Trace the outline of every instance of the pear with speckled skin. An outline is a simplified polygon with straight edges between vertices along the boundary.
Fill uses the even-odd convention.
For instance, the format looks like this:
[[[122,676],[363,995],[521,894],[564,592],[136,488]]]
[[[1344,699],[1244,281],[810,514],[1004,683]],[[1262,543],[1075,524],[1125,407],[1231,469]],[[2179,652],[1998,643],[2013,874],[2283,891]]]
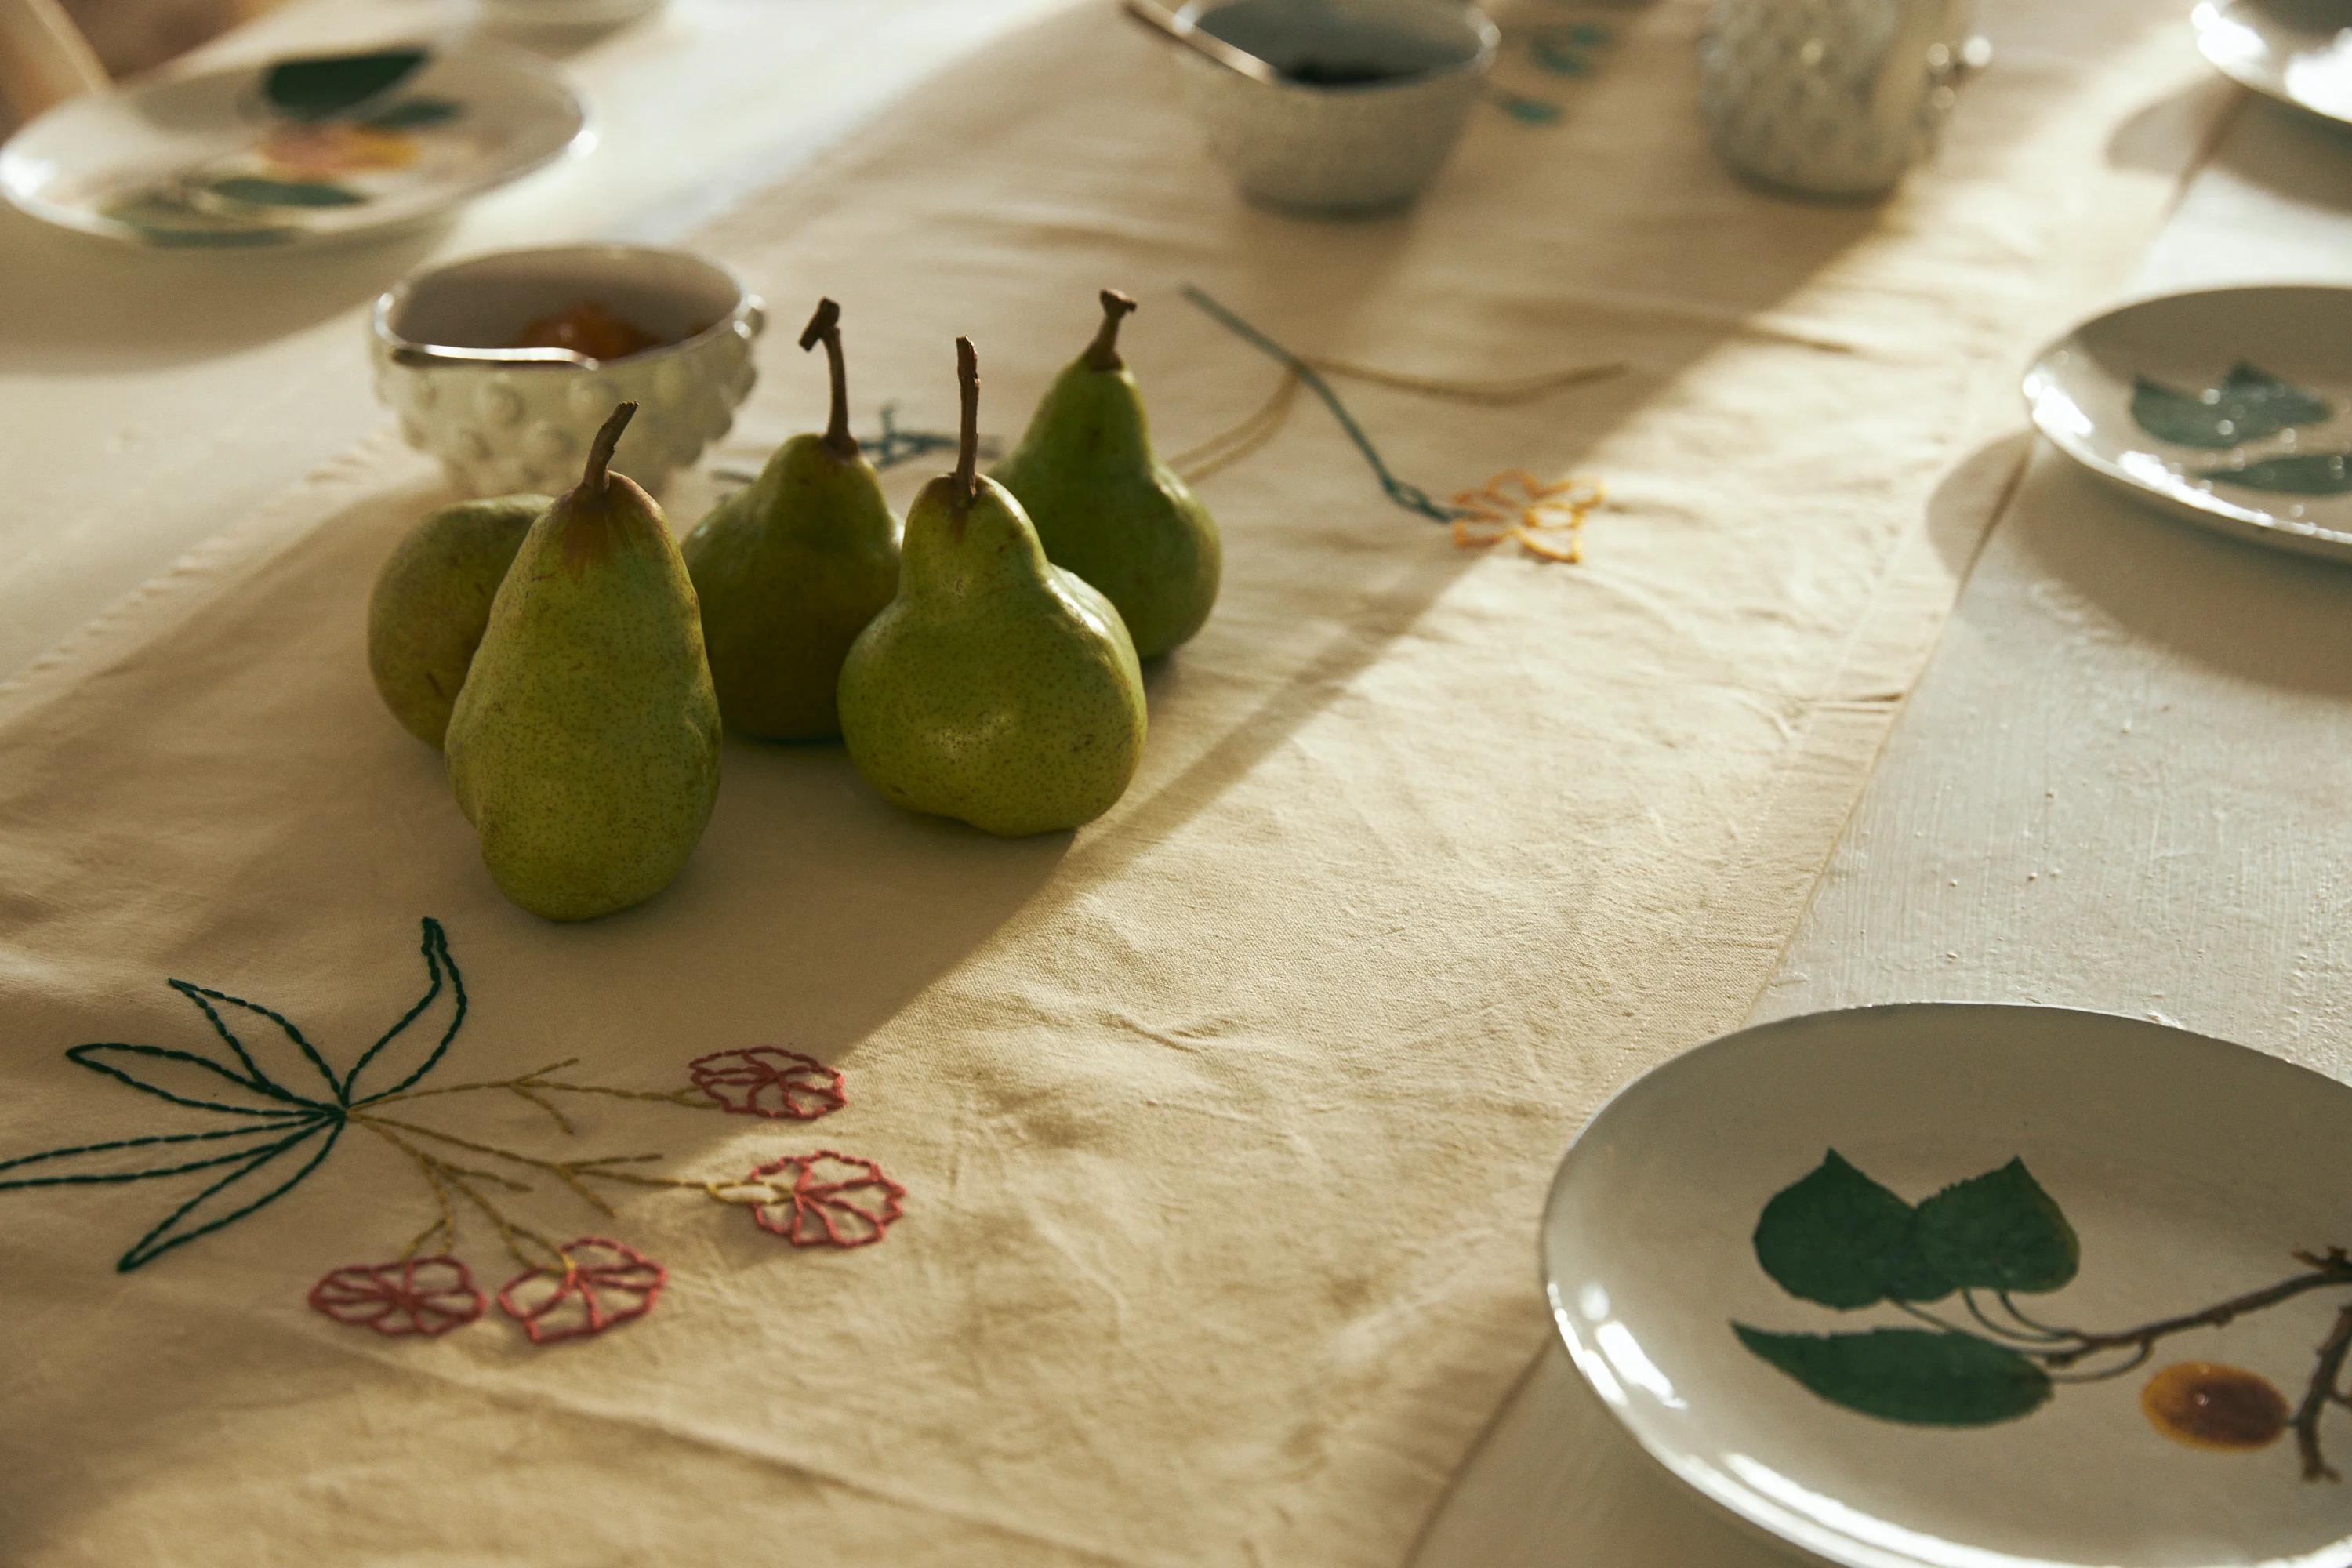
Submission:
[[[1008,490],[976,473],[978,375],[971,344],[958,339],[962,417],[959,467],[925,488],[908,514],[898,595],[854,643],[842,672],[838,704],[848,751],[859,772],[888,800],[911,810],[957,818],[995,835],[1015,837],[1076,827],[1107,812],[1126,789],[1139,762],[1148,721],[1136,651],[1118,611],[1083,580],[1049,563],[1030,521]]]
[[[712,674],[726,725],[738,735],[765,740],[814,740],[839,735],[835,692],[849,645],[897,591],[900,525],[849,427],[838,306],[825,298],[799,342],[805,352],[822,342],[827,352],[832,386],[830,423],[824,433],[797,435],[780,447],[753,483],[720,503],[684,539],[681,548],[700,603]]]
[[[709,818],[719,778],[720,723],[693,586],[658,506],[628,478],[608,473],[613,450],[636,405],[622,403],[593,441],[583,480],[533,524],[493,601],[488,625],[449,722],[445,744],[457,802],[478,833],[483,860],[503,893],[524,909],[555,921],[590,919],[639,904],[670,884],[688,861]]]
[[[372,677],[386,707],[408,731],[436,749],[441,747],[451,712],[485,630],[495,595],[531,525],[552,504],[546,496],[524,494],[459,502],[429,513],[399,544],[383,565],[371,593],[368,617],[368,658]]]
[[[1142,658],[1168,652],[1192,637],[1207,620],[1218,593],[1222,568],[1221,539],[1212,517],[1180,478],[1154,455],[1139,389],[1117,349],[1120,322],[1137,305],[1116,289],[1100,292],[1104,319],[1087,349],[1061,373],[1039,404],[1019,445],[991,471],[1028,512],[1049,558],[1102,592],[1118,608]]]

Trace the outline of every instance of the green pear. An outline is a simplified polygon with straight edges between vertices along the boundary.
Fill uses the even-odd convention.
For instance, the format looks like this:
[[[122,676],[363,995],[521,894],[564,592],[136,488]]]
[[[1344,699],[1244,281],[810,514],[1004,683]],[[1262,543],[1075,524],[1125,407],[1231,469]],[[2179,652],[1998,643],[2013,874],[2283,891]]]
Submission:
[[[1078,826],[1110,808],[1138,767],[1146,731],[1145,699],[1135,648],[1115,607],[1081,579],[1051,564],[1019,502],[1003,488],[976,474],[978,367],[969,339],[958,339],[962,415],[958,468],[926,486],[908,514],[898,595],[856,638],[841,674],[839,706],[848,752],[860,773],[887,798],[908,809],[961,819],[992,834],[1016,837]]]
[[[439,749],[454,704],[488,623],[491,603],[529,529],[551,503],[546,496],[523,494],[461,502],[437,510],[422,520],[387,558],[375,581],[368,610],[368,658],[371,675],[386,707],[408,731]]]
[[[1154,456],[1139,387],[1117,351],[1119,324],[1136,302],[1118,290],[1104,290],[1104,320],[1088,348],[1059,374],[1037,407],[1018,446],[991,471],[1028,512],[1050,559],[1100,590],[1121,613],[1141,658],[1153,658],[1187,641],[1207,621],[1222,576],[1221,542],[1214,521],[1184,483]]]
[[[479,835],[482,858],[500,889],[520,907],[553,921],[584,920],[634,906],[664,889],[685,865],[709,818],[719,776],[720,725],[693,587],[658,507],[633,480],[608,472],[613,450],[636,405],[624,402],[593,440],[583,480],[534,522],[499,590],[446,733],[449,773],[460,806]]]
[[[897,591],[900,525],[883,497],[877,475],[850,432],[838,306],[825,298],[799,341],[804,352],[822,341],[828,354],[832,390],[830,424],[824,433],[797,435],[776,450],[754,483],[718,505],[683,541],[682,552],[699,598],[711,671],[726,725],[741,736],[775,740],[824,739],[840,734],[836,699],[840,671],[850,644]]]

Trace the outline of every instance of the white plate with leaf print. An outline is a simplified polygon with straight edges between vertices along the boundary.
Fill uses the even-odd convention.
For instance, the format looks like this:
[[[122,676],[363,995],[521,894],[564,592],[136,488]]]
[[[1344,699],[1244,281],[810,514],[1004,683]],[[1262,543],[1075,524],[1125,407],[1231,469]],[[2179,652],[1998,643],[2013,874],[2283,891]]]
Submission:
[[[2281,101],[2338,122],[2352,123],[2352,10],[2340,0],[2205,0],[2192,13],[2201,51],[2215,68],[2240,84]]]
[[[2057,447],[2090,470],[2201,525],[2281,548],[2352,561],[2352,289],[2315,284],[2218,289],[2129,304],[2077,328],[2037,357],[2022,386],[2035,425]]]
[[[271,244],[394,229],[439,215],[586,145],[585,116],[578,100],[550,68],[529,54],[486,44],[415,41],[341,55],[302,57],[164,77],[67,101],[33,121],[0,149],[0,192],[31,216],[68,227],[146,245],[216,247]]]
[[[2134,1018],[2021,1006],[1918,1004],[1808,1016],[1740,1031],[1675,1059],[1620,1093],[1581,1132],[1559,1170],[1544,1220],[1545,1278],[1558,1325],[1582,1378],[1643,1449],[1706,1500],[1818,1560],[1853,1568],[2335,1568],[2351,1561],[2352,1382],[2352,1089],[2240,1047]]]

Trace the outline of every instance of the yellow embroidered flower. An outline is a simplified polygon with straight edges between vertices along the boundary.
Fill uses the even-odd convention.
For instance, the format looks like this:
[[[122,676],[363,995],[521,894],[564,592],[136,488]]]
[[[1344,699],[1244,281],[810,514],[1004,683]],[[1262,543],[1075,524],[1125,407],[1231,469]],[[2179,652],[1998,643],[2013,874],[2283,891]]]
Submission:
[[[1462,548],[1484,548],[1513,540],[1528,554],[1544,560],[1570,563],[1580,562],[1580,534],[1587,516],[1601,503],[1605,492],[1598,481],[1570,476],[1547,484],[1523,469],[1509,469],[1492,478],[1483,489],[1457,493],[1454,504],[1463,511],[1451,523],[1454,544]]]

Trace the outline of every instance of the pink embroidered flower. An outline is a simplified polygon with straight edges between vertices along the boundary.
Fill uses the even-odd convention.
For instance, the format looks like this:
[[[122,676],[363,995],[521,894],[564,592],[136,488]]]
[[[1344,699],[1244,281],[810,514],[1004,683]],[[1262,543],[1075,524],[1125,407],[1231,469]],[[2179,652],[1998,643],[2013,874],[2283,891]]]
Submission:
[[[811,1121],[841,1108],[846,1103],[843,1075],[807,1056],[778,1047],[763,1046],[711,1054],[688,1063],[692,1082],[730,1113]]]
[[[801,1247],[825,1245],[846,1248],[881,1241],[889,1226],[902,1215],[905,1189],[884,1173],[875,1163],[824,1150],[804,1156],[789,1156],[755,1168],[745,1181],[787,1190],[790,1201],[751,1205],[752,1215],[758,1226]]]
[[[592,1336],[651,1311],[667,1278],[665,1268],[624,1244],[607,1238],[590,1237],[576,1239],[562,1249],[571,1267],[561,1276],[543,1268],[532,1268],[509,1281],[498,1294],[500,1310],[518,1321],[533,1343],[545,1344],[570,1338]]]
[[[350,1266],[329,1272],[313,1286],[307,1298],[311,1308],[344,1324],[367,1328],[389,1337],[437,1335],[479,1319],[485,1308],[485,1295],[474,1286],[466,1265],[452,1257],[437,1256],[369,1266]]]

